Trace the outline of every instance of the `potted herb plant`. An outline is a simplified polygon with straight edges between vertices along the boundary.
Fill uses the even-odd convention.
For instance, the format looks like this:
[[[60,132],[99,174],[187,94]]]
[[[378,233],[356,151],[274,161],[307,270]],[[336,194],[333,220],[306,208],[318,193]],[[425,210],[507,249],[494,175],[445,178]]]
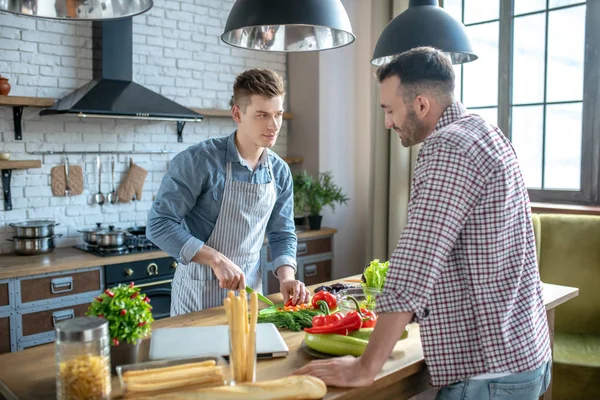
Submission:
[[[136,363],[140,341],[151,333],[150,324],[154,321],[151,312],[150,298],[144,294],[132,282],[128,285],[120,285],[106,290],[92,301],[85,315],[99,317],[107,320],[109,325],[109,333],[111,340],[111,367],[114,374],[117,365]]]
[[[329,206],[335,211],[335,204],[346,204],[349,199],[342,191],[342,189],[333,182],[332,173],[330,172],[319,173],[317,178],[312,177],[305,171],[295,178],[295,202],[297,197],[300,202],[300,206],[305,207],[308,211],[309,226],[311,230],[318,230],[321,226],[322,217],[321,212],[324,207]],[[299,193],[296,195],[296,182],[298,182]]]
[[[293,175],[293,188],[294,194],[293,198],[294,202],[294,220],[296,227],[304,227],[306,224],[306,216],[308,208],[307,202],[309,191],[313,178],[305,170],[302,173]]]

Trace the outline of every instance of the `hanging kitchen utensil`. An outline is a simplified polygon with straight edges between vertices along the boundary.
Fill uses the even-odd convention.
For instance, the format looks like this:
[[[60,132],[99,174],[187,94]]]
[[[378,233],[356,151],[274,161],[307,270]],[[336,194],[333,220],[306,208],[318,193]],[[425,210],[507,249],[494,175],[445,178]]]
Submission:
[[[69,179],[69,161],[67,156],[65,159],[64,167],[65,171],[65,196],[68,197],[69,197],[70,191],[71,191]]]
[[[119,202],[128,202],[132,200],[142,200],[142,195],[143,185],[148,173],[148,171],[135,164],[134,165],[130,159],[130,169],[125,179],[121,183],[118,190]]]
[[[111,204],[115,204],[118,200],[118,195],[115,189],[115,176],[114,178],[115,164],[114,157],[111,157],[111,180],[112,190],[108,195],[108,200]]]
[[[68,170],[68,185],[69,197],[80,195],[83,193],[84,186],[83,185],[83,171],[81,165],[74,165],[69,161]],[[51,189],[53,195],[61,197],[66,195],[67,186],[66,171],[65,165],[58,165],[51,168]]]
[[[95,202],[101,206],[105,203],[105,198],[101,190],[101,182],[102,166],[100,156],[97,156],[97,160],[98,178],[98,192],[95,196]]]

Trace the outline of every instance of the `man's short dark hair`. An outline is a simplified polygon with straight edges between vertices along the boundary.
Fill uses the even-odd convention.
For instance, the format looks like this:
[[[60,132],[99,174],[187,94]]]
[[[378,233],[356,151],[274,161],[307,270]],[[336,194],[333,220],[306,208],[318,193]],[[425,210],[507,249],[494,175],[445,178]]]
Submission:
[[[453,95],[455,84],[455,76],[453,67],[449,57],[441,51],[430,47],[418,47],[400,54],[397,58],[388,63],[383,65],[377,69],[376,75],[380,83],[389,77],[396,76],[400,79],[401,84],[404,89],[405,101],[412,101],[418,95],[427,89],[434,90],[442,94]]]

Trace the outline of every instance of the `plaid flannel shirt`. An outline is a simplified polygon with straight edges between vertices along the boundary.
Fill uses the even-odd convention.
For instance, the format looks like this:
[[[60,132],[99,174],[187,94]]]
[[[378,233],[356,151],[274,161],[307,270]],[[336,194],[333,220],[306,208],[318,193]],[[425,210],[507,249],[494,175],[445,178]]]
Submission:
[[[377,301],[377,312],[414,312],[419,323],[422,345],[431,383],[436,388],[485,373],[506,372],[516,373],[535,369],[551,358],[548,327],[536,257],[535,242],[528,196],[513,148],[501,131],[485,122],[481,117],[469,113],[458,101],[445,110],[434,131],[424,142],[416,164],[408,210],[408,222],[392,255],[384,289]]]

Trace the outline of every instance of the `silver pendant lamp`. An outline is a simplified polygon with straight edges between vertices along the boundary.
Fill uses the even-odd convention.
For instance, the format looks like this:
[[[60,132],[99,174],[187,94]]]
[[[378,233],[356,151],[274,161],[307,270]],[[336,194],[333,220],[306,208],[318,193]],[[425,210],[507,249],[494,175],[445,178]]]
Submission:
[[[3,11],[19,15],[43,18],[66,20],[93,20],[91,21],[117,19],[131,17],[148,11],[153,5],[153,0],[0,0],[0,11]]]
[[[246,49],[277,52],[301,52],[327,50],[341,47],[351,44],[355,39],[349,19],[341,0],[237,0],[231,10],[221,39],[229,45]]]

